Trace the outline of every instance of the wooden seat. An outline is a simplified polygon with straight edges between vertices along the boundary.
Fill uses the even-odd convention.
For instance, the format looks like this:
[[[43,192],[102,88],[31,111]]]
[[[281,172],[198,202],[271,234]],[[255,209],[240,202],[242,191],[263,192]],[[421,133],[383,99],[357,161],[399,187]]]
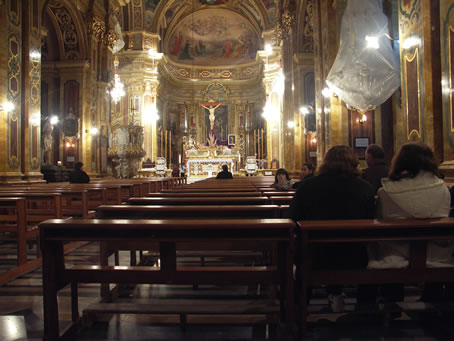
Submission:
[[[49,220],[40,224],[40,233],[43,257],[44,340],[60,340],[60,335],[57,296],[59,290],[71,282],[73,326],[79,319],[77,283],[135,283],[210,284],[222,285],[243,284],[253,285],[260,284],[279,285],[280,291],[281,322],[290,335],[294,335],[293,267],[294,223],[286,219],[221,219],[187,220],[104,220],[68,219],[70,220]],[[264,241],[276,243],[278,252],[277,262],[275,266],[221,267],[192,267],[182,268],[177,266],[176,257],[176,242],[185,242],[196,248],[202,241],[207,243],[230,240],[233,245],[240,242],[260,243]],[[70,268],[66,267],[63,256],[63,241],[86,241],[119,242],[131,245],[135,243],[142,245],[153,242],[160,244],[160,268],[152,267],[78,266]]]
[[[308,287],[321,285],[350,285],[396,283],[408,284],[422,282],[454,282],[454,267],[430,268],[426,266],[426,254],[427,242],[431,240],[454,240],[454,218],[443,218],[439,219],[417,219],[373,220],[338,220],[316,221],[299,221],[299,254],[297,268],[300,298],[301,314],[300,325],[304,333],[308,312]],[[338,243],[365,243],[383,241],[408,241],[410,246],[409,267],[400,269],[355,269],[349,270],[331,269],[313,270],[312,265],[311,246],[317,244],[331,245]]]

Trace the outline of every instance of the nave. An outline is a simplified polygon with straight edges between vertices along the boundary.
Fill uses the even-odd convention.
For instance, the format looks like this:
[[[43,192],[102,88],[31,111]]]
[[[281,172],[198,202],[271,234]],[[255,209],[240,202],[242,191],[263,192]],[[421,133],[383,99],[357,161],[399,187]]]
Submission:
[[[99,243],[75,243],[65,257],[65,268],[79,270],[78,298],[81,321],[75,340],[241,340],[288,339],[282,326],[278,300],[286,292],[273,285],[242,285],[240,277],[231,279],[232,285],[208,285],[144,284],[120,286],[120,290],[112,296],[112,303],[101,294],[101,286],[83,278],[93,270],[85,266],[103,264],[103,257],[112,253],[107,264],[114,265],[115,257],[112,251],[100,253]],[[138,220],[177,214],[187,227],[205,224],[214,216],[219,225],[225,220],[234,227],[234,222],[225,218],[234,214],[244,227],[250,218],[269,217],[260,221],[262,229],[267,221],[287,221],[280,218],[295,191],[280,192],[269,187],[275,177],[255,177],[230,180],[209,180],[185,185],[165,179],[136,179],[128,182],[145,183],[162,182],[159,192],[143,194],[137,193],[121,205],[104,204],[96,208],[97,222],[89,228],[92,239],[96,233],[94,228],[105,219],[131,219],[113,221],[106,235],[112,235],[125,224],[136,225]],[[304,340],[451,340],[454,332],[451,325],[453,314],[452,302],[436,303],[420,302],[422,286],[406,285],[404,302],[363,306],[357,304],[355,287],[344,285],[345,301],[344,313],[331,313],[325,286],[316,286],[311,297]],[[1,318],[13,320],[12,315],[25,327],[22,337],[31,340],[42,339],[44,330],[42,267],[1,285],[0,294],[5,297],[0,304]],[[212,248],[201,252],[189,253],[184,249],[177,258],[177,268],[193,268],[203,265],[207,271],[222,267],[244,267],[248,269],[258,265],[273,265],[272,257],[262,250],[243,250],[239,253],[229,250],[219,252]],[[153,266],[165,267],[155,249],[140,256],[139,252],[133,252],[140,264],[131,267],[131,254],[119,244],[120,255],[118,264],[131,270],[147,266],[147,271],[153,271]],[[62,331],[72,320],[71,296],[73,292],[69,284],[58,293],[59,323]],[[1,247],[2,264],[15,263],[15,245],[3,243]],[[92,219],[60,220],[60,224],[73,222],[81,228]],[[74,226],[62,227],[68,241],[70,235],[76,237]],[[302,292],[296,286],[293,301],[297,306]],[[41,234],[41,244],[44,255],[48,252]],[[71,274],[62,272],[58,282]],[[117,185],[128,186],[127,181],[117,181]],[[93,282],[97,282],[99,277],[93,271]],[[87,195],[87,200],[93,204],[95,198]],[[16,334],[3,340],[17,340]],[[112,273],[122,269],[104,268]],[[185,280],[175,274],[169,273],[177,280]],[[131,205],[136,200],[142,200],[141,205]],[[162,225],[164,220],[150,220]],[[37,249],[27,249],[31,256]],[[303,281],[308,273],[302,271]],[[6,326],[2,331],[14,330]],[[66,193],[53,187],[53,191]],[[372,276],[370,281],[380,281]],[[141,279],[130,277],[132,281]],[[339,281],[347,280],[340,276]]]

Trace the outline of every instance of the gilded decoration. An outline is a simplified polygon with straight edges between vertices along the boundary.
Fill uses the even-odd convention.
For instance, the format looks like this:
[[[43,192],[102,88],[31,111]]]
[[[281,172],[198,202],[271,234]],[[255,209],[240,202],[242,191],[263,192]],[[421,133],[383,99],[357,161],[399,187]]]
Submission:
[[[8,164],[11,169],[15,169],[19,168],[19,157],[18,153],[20,149],[20,140],[18,137],[19,135],[20,123],[17,116],[16,110],[13,111],[8,114],[8,125],[9,129],[7,129],[7,140],[8,160]]]
[[[450,88],[449,95],[449,112],[450,126],[451,132],[454,132],[454,100],[453,96],[454,96],[452,89],[454,89],[454,71],[453,67],[454,57],[453,53],[454,43],[454,28],[449,24],[447,35],[448,44],[448,60],[447,64],[448,68],[449,90]]]
[[[103,36],[104,36],[106,29],[105,23],[99,18],[98,17],[94,17],[92,21],[91,25],[89,28],[89,33],[93,34],[98,40],[99,41],[101,41]]]
[[[416,48],[411,56],[406,55],[404,59],[405,61],[404,65],[405,71],[404,75],[405,79],[405,96],[406,104],[405,108],[406,112],[407,130],[407,140],[421,139],[421,101],[420,84],[419,61],[419,50]]]
[[[111,48],[113,48],[115,44],[119,38],[119,35],[113,30],[109,30],[107,37],[106,35],[106,39],[105,43]]]
[[[306,12],[304,21],[303,42],[303,51],[306,52],[313,52],[313,0],[308,0],[306,8]]]
[[[141,7],[137,7],[135,6],[133,10],[133,16],[134,28],[137,29],[141,29],[142,27],[142,9]]]
[[[21,16],[19,14],[21,10],[20,8],[21,4],[21,1],[14,1],[15,8],[9,8],[9,10],[8,15],[10,23],[11,24],[15,26],[19,26],[20,24],[20,20]],[[12,4],[10,3],[12,2],[8,1],[9,4]]]
[[[190,79],[196,77],[203,79],[221,79],[244,80],[251,79],[257,76],[257,67],[247,66],[236,69],[214,69],[204,70],[200,69],[194,74],[190,73],[192,69],[173,65],[169,63],[166,67],[168,71],[176,77],[181,78]]]
[[[63,40],[64,50],[67,55],[67,59],[75,59],[75,52],[79,52],[79,45],[75,26],[73,22],[72,18],[70,14],[66,8],[62,7],[63,5],[59,3],[53,3],[49,5],[49,6],[54,14],[60,29],[61,35]],[[69,58],[70,54],[73,57]]]
[[[38,61],[31,61],[30,80],[31,89],[30,94],[31,102],[35,105],[39,104],[40,98],[40,90],[41,82],[40,77],[41,73],[40,62]]]
[[[401,35],[406,34],[410,27],[413,27],[419,23],[420,16],[421,10],[421,0],[399,0],[399,6],[400,16],[399,14],[400,22],[400,31]]]
[[[21,56],[21,46],[18,38],[16,33],[9,35],[8,64],[8,89],[11,97],[16,98],[20,94],[21,82],[21,66],[20,62]]]

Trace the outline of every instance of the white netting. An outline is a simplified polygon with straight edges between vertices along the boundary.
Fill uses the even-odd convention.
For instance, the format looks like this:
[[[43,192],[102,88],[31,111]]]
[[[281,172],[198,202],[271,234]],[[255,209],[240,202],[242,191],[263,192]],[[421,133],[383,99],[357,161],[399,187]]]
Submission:
[[[386,101],[396,90],[400,85],[400,68],[392,49],[388,33],[387,19],[383,12],[381,0],[349,0],[342,19],[340,47],[334,63],[326,80],[327,86],[349,106],[362,110],[376,107]],[[370,44],[374,45],[378,42],[378,48],[371,48]]]

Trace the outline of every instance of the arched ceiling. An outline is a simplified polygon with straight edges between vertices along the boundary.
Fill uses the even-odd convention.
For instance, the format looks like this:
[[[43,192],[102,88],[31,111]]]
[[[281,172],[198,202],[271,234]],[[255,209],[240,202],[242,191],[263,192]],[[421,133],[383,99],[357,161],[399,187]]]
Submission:
[[[179,64],[214,67],[230,66],[250,63],[255,59],[256,51],[263,48],[262,31],[273,27],[278,9],[277,0],[131,0],[132,13],[138,13],[140,6],[143,17],[143,30],[153,33],[158,33],[162,40],[162,51],[171,61]]]
[[[166,40],[167,44],[164,48],[164,52],[172,61],[187,64],[191,64],[211,66],[233,65],[246,63],[255,60],[256,53],[260,44],[260,38],[259,34],[249,22],[248,20],[235,12],[221,8],[208,9],[200,10],[189,15],[175,25],[171,33]]]

